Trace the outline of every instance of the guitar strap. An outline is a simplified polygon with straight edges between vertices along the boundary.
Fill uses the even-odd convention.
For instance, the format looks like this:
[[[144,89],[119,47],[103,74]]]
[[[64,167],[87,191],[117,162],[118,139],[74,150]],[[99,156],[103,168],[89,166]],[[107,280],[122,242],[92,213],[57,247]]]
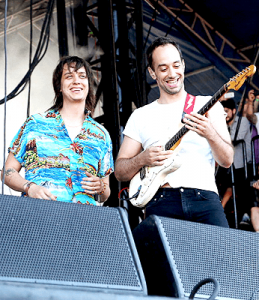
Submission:
[[[181,118],[182,124],[183,122],[184,124],[183,119],[185,115],[186,114],[190,114],[193,110],[195,104],[196,96],[191,95],[187,93],[186,99],[185,102],[184,109],[182,115],[182,120]]]

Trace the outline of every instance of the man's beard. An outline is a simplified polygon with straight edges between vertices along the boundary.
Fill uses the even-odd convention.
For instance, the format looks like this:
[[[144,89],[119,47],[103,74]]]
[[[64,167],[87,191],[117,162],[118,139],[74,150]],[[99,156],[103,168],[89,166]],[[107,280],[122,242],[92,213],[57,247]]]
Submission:
[[[227,120],[226,121],[228,125],[234,118],[234,115],[232,115],[232,117]]]

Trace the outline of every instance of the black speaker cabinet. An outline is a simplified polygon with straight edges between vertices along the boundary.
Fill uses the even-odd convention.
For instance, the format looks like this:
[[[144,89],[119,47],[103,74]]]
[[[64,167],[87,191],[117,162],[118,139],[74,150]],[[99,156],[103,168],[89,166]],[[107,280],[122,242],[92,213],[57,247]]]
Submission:
[[[104,290],[99,292],[95,291],[86,290],[86,289],[74,286],[69,286],[37,284],[17,282],[8,282],[0,281],[0,299],[3,300],[188,300],[185,298],[176,298],[157,296],[151,296],[120,292],[121,293],[108,293]]]
[[[220,288],[217,299],[237,299],[242,300],[259,299],[259,234],[254,232],[250,232],[234,229],[221,228],[217,226],[201,224],[192,222],[155,216],[153,214],[134,229],[133,234],[144,272],[147,284],[149,295],[159,295],[177,297],[183,298],[189,296],[195,285],[207,278],[213,278],[217,280]],[[214,285],[210,283],[201,287],[196,294],[197,299],[208,299],[214,289]]]
[[[74,286],[89,290],[116,293],[127,293],[141,295],[147,295],[146,283],[125,212],[120,208],[100,207],[21,197],[1,195],[0,200],[0,282],[32,283],[55,286],[53,285]]]

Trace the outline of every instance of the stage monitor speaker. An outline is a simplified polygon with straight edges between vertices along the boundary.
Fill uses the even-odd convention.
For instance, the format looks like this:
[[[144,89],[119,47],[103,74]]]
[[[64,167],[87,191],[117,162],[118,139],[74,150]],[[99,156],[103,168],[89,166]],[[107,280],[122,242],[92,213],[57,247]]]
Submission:
[[[259,299],[259,234],[235,229],[231,229],[210,225],[156,216],[152,215],[145,220],[133,230],[133,235],[145,276],[149,295],[159,295],[177,297],[188,297],[196,284],[207,278],[212,278],[217,280],[219,284],[219,290],[217,299],[235,299],[244,300]],[[214,290],[214,285],[210,283],[201,287],[198,291],[195,297],[198,299],[208,299]]]
[[[21,282],[56,285],[75,286],[89,290],[116,293],[126,293],[142,295],[146,295],[147,291],[145,279],[124,209],[119,208],[101,207],[21,197],[2,195],[0,199],[0,235],[1,239],[0,250],[1,254],[0,263],[0,281],[11,282]]]
[[[186,298],[173,298],[169,297],[155,296],[139,295],[135,293],[108,293],[104,291],[96,291],[84,290],[83,288],[72,286],[67,286],[38,284],[0,281],[0,299],[3,300],[186,300]]]

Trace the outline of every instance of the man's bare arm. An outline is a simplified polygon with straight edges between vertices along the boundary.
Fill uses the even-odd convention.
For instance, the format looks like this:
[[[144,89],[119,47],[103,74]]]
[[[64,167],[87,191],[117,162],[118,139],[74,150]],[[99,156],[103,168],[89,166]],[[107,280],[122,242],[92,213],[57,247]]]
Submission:
[[[19,174],[20,171],[22,166],[21,165],[11,152],[10,152],[7,158],[5,165],[5,175],[2,169],[1,176],[2,181],[4,177],[4,182],[7,186],[16,191],[23,192],[25,192],[25,187],[28,182],[28,181]],[[56,200],[56,196],[53,195],[49,190],[44,187],[33,184],[30,188],[28,192],[28,196],[35,198]]]
[[[19,174],[19,170],[20,172],[22,166],[21,165],[16,159],[12,153],[9,153],[5,166],[5,173],[2,169],[1,175],[1,179],[2,181],[4,177],[5,182],[4,183],[12,189],[21,192],[25,191],[24,190],[24,185],[26,184],[27,180],[26,180]]]
[[[232,141],[228,141],[224,140],[215,130],[215,133],[214,138],[208,139],[209,144],[210,144],[215,161],[221,166],[226,168],[230,167],[233,162],[234,154],[234,149],[231,142]]]
[[[129,181],[139,170],[143,165],[141,165],[141,157],[139,157],[140,154],[142,150],[142,147],[140,143],[126,136],[125,136],[115,163],[115,177],[120,181]]]
[[[165,152],[161,146],[157,146],[151,147],[142,152],[142,145],[138,142],[126,136],[125,136],[118,155],[115,165],[115,174],[116,178],[120,181],[127,181],[131,180],[134,175],[144,166],[159,166],[163,165],[165,159],[169,158],[173,152],[170,150],[166,151]]]

